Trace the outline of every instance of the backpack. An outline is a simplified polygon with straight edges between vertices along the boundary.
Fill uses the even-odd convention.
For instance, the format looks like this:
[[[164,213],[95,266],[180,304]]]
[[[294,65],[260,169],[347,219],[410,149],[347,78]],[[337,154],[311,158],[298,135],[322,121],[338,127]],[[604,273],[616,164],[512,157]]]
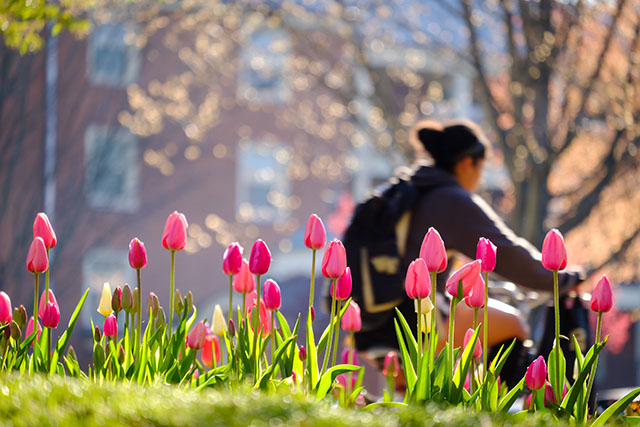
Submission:
[[[420,190],[411,180],[407,174],[393,178],[372,193],[369,198],[357,206],[344,236],[343,240],[352,276],[352,298],[361,307],[362,331],[375,330],[388,323],[395,315],[394,308],[406,299],[404,282],[406,273],[403,263],[411,217],[411,211],[420,194]],[[330,303],[331,296],[327,295]]]

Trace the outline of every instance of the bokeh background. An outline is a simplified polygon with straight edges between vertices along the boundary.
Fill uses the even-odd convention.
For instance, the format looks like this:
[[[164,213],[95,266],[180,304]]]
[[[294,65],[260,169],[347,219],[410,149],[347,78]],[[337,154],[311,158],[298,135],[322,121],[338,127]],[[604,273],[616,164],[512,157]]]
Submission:
[[[127,265],[128,241],[137,236],[146,243],[150,264],[142,273],[144,291],[154,291],[168,305],[169,253],[160,246],[164,220],[174,209],[185,213],[190,225],[187,249],[177,256],[176,287],[184,293],[191,289],[202,315],[210,316],[216,302],[226,307],[228,282],[221,269],[222,252],[233,240],[243,244],[247,257],[254,239],[263,238],[272,250],[273,262],[269,275],[283,287],[283,309],[292,322],[307,302],[311,255],[302,242],[304,225],[311,212],[322,216],[331,237],[340,237],[355,205],[372,188],[388,179],[396,168],[414,161],[408,142],[409,129],[420,119],[468,118],[479,123],[493,144],[480,191],[516,232],[539,247],[548,228],[557,227],[565,234],[571,263],[582,265],[589,275],[586,292],[605,271],[616,285],[616,310],[604,317],[604,332],[611,335],[598,372],[600,387],[630,386],[640,383],[640,330],[636,323],[640,306],[640,179],[638,149],[640,130],[640,0],[538,0],[326,1],[112,0],[106,1],[68,0],[59,4],[32,0],[0,4],[0,288],[31,311],[33,278],[23,265],[32,236],[32,221],[39,210],[48,213],[60,241],[52,253],[51,280],[66,322],[83,290],[91,289],[74,342],[78,353],[89,353],[90,317],[98,322],[97,303],[103,282],[135,284],[135,272]]]

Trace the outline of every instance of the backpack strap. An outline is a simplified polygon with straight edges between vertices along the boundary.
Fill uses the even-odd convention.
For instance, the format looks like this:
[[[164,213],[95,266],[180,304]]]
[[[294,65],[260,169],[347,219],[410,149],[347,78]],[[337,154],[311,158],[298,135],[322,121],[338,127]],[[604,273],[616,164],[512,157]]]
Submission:
[[[368,265],[369,261],[369,255],[366,247],[361,247],[360,250],[361,272],[362,276],[362,290],[364,307],[367,312],[372,313],[377,313],[390,310],[402,303],[403,299],[402,297],[394,300],[379,304],[375,304],[375,300],[373,286]],[[394,264],[397,272],[399,260],[396,259]],[[374,264],[376,263],[372,260]]]

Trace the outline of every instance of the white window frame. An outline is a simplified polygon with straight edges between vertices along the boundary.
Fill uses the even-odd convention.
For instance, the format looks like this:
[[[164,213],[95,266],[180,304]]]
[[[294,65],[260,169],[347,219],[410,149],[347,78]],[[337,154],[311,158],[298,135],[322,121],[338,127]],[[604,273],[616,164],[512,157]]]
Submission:
[[[97,26],[92,31],[88,39],[86,61],[87,66],[86,71],[88,79],[93,85],[123,88],[137,81],[139,76],[141,64],[140,52],[135,44],[126,42],[127,34],[135,31],[135,25],[127,23],[110,23],[101,25],[93,24]],[[94,60],[99,49],[107,46],[111,49],[118,48],[124,52],[126,59],[123,75],[117,76],[100,70]]]

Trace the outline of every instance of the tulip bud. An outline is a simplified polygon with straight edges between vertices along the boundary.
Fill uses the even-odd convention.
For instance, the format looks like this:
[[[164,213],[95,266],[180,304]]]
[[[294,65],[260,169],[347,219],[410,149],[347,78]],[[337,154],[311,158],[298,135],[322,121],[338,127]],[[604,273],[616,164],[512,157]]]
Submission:
[[[313,306],[311,306],[310,309],[312,322],[316,321],[315,320],[315,310]]]
[[[35,237],[31,244],[28,252],[26,264],[28,271],[37,274],[44,273],[49,267],[49,262],[46,247],[44,242],[41,237]]]
[[[129,244],[129,260],[130,266],[134,269],[139,270],[143,268],[147,265],[147,256],[146,249],[144,243],[137,238],[133,238]]]
[[[281,292],[279,287],[275,281],[271,279],[265,281],[263,292],[263,297],[265,305],[267,310],[279,310],[281,307]]]
[[[159,329],[165,325],[166,321],[166,315],[164,309],[161,307],[159,307],[155,316],[155,324],[156,329]]]
[[[239,273],[234,276],[233,281],[233,287],[236,292],[246,294],[252,292],[255,288],[255,281],[254,276],[250,273],[249,265],[247,261],[243,259],[241,265]]]
[[[60,318],[60,312],[57,304],[53,302],[46,303],[47,304],[42,317],[42,323],[44,327],[53,328],[57,328]]]
[[[184,299],[184,301],[187,314],[188,313],[190,313],[193,307],[193,296],[191,291],[189,291]]]
[[[481,271],[481,260],[476,260],[464,265],[450,276],[446,284],[446,289],[454,298],[462,298],[470,293],[473,284],[477,281]],[[462,284],[463,295],[458,295],[458,288],[460,280]]]
[[[216,304],[214,308],[213,316],[212,321],[212,330],[214,334],[221,335],[225,334],[226,326],[226,322],[220,305]]]
[[[163,233],[162,244],[165,249],[175,251],[179,251],[185,248],[187,241],[187,232],[188,224],[185,216],[181,213],[174,211],[167,219]]]
[[[94,335],[94,340],[97,344],[98,343],[101,341],[102,335],[100,328],[97,326],[95,326]]]
[[[384,361],[382,374],[386,376],[397,377],[400,372],[400,365],[398,355],[396,351],[391,351],[386,354]]]
[[[496,261],[496,246],[488,239],[483,237],[479,239],[477,246],[476,259],[480,259],[482,264],[480,269],[484,272],[490,272],[495,269]]]
[[[431,282],[425,261],[421,258],[417,258],[416,260],[412,261],[407,270],[405,285],[407,295],[412,299],[421,299],[426,298],[430,295],[431,287]]]
[[[342,329],[349,332],[359,332],[362,326],[361,315],[361,311],[359,305],[353,301],[350,301],[349,305],[342,318],[341,323]]]
[[[174,294],[174,312],[180,316],[183,312],[185,305],[182,297],[179,290],[177,288]]]
[[[300,346],[298,353],[299,359],[302,361],[300,362],[305,362],[307,358],[307,354],[306,350],[304,346]]]
[[[423,240],[420,251],[420,257],[425,261],[428,271],[440,273],[446,270],[448,260],[447,259],[446,251],[444,243],[440,235],[435,228],[430,227]]]
[[[50,222],[46,214],[41,212],[37,214],[33,226],[33,236],[42,238],[46,248],[50,249],[56,246],[57,240],[56,235]]]
[[[225,251],[223,255],[223,270],[224,274],[229,275],[237,275],[240,271],[242,265],[243,259],[242,257],[243,249],[238,242],[232,242]]]
[[[103,288],[101,297],[97,311],[104,316],[109,316],[112,312],[112,306],[111,302],[112,296],[110,286],[108,282],[104,282]]]
[[[67,353],[67,359],[71,361],[76,361],[77,363],[77,355],[73,346],[71,345],[69,345]]]
[[[119,346],[118,355],[118,360],[120,364],[123,364],[125,359],[125,354],[124,349],[122,345]]]
[[[101,370],[105,360],[105,356],[103,347],[100,345],[95,345],[93,351],[93,358],[94,372],[97,371]]]
[[[38,313],[38,317],[42,318],[44,314],[45,308],[45,291],[43,291],[40,297]],[[48,293],[48,297],[46,300],[48,302],[53,302],[58,307],[58,303],[54,294],[52,290],[50,289]]]
[[[187,347],[198,350],[202,348],[205,344],[206,332],[206,326],[202,323],[197,323],[190,331],[187,337]]]
[[[11,337],[11,331],[10,324],[8,324],[0,330],[1,335],[0,336],[2,339],[0,342],[2,342],[2,340],[9,340]]]
[[[125,284],[122,291],[122,302],[121,300],[122,307],[127,313],[131,313],[131,307],[132,309],[134,303],[133,300],[133,295],[131,289],[128,284]]]
[[[150,291],[146,309],[148,313],[150,309],[151,309],[153,316],[156,316],[158,310],[160,306],[159,300],[157,296],[154,292],[151,292]]]
[[[562,234],[556,229],[552,229],[547,234],[543,242],[542,253],[542,263],[545,269],[555,271],[561,270],[565,268],[567,264],[567,254]]]
[[[420,314],[429,314],[433,308],[433,305],[430,298],[426,297],[428,298],[420,299],[415,299],[414,302],[415,311],[417,314],[420,310]],[[420,306],[420,308],[418,302],[421,301]]]
[[[343,364],[351,364],[358,365],[359,361],[355,350],[349,347],[346,347],[342,352],[341,356],[341,360]]]
[[[525,382],[528,388],[532,390],[537,390],[543,387],[545,383],[547,374],[547,369],[546,364],[543,357],[540,356],[530,364],[526,371],[525,378]]]
[[[343,276],[347,267],[346,250],[343,244],[340,240],[335,239],[329,243],[324,253],[322,264],[322,272],[325,277],[332,279],[337,279]]]
[[[334,294],[334,285],[332,282],[330,289],[331,296],[336,298],[336,300],[346,300],[350,296],[352,288],[352,277],[350,268],[346,267],[344,275],[338,279],[337,279],[335,284],[338,291]]]
[[[471,287],[469,296],[468,294],[464,299],[467,306],[473,308],[482,308],[484,305],[485,290],[484,281],[481,275],[477,275],[476,279]]]
[[[12,338],[17,342],[21,339],[22,331],[20,327],[15,321],[11,321],[9,328],[10,328],[10,333]]]
[[[229,335],[232,339],[235,336],[236,330],[234,321],[230,317],[229,322]]]
[[[118,286],[117,285],[112,295],[111,304],[111,306],[113,310],[116,314],[120,312],[122,308],[122,289]]]
[[[478,358],[482,355],[482,348],[478,339],[476,337],[475,345],[472,356],[477,359]],[[464,338],[463,350],[465,348],[466,348],[470,341],[474,333],[473,329],[469,328],[466,332]]]
[[[612,290],[611,285],[606,275],[603,275],[597,283],[591,296],[591,302],[590,307],[593,311],[602,313],[610,311],[613,306],[614,302],[613,294]]]
[[[26,309],[23,305],[18,306],[20,307],[14,308],[13,315],[13,319],[18,325],[22,329],[24,328],[27,322],[27,314]]]
[[[105,320],[103,328],[104,335],[108,337],[115,338],[117,335],[118,327],[116,318],[113,314],[109,314]]]
[[[137,287],[133,290],[132,294],[133,300],[132,298],[132,303],[130,311],[130,313],[137,313],[139,301],[140,301],[139,288]]]
[[[266,244],[263,240],[259,239],[254,242],[251,252],[249,262],[249,269],[251,273],[257,275],[261,275],[266,274],[269,268],[271,261],[271,254]]]
[[[304,235],[304,243],[307,248],[316,250],[324,248],[327,240],[326,231],[321,219],[316,214],[312,214],[309,218],[306,225]]]
[[[4,291],[0,291],[0,324],[10,323],[13,319],[13,316],[11,302],[9,297]]]

